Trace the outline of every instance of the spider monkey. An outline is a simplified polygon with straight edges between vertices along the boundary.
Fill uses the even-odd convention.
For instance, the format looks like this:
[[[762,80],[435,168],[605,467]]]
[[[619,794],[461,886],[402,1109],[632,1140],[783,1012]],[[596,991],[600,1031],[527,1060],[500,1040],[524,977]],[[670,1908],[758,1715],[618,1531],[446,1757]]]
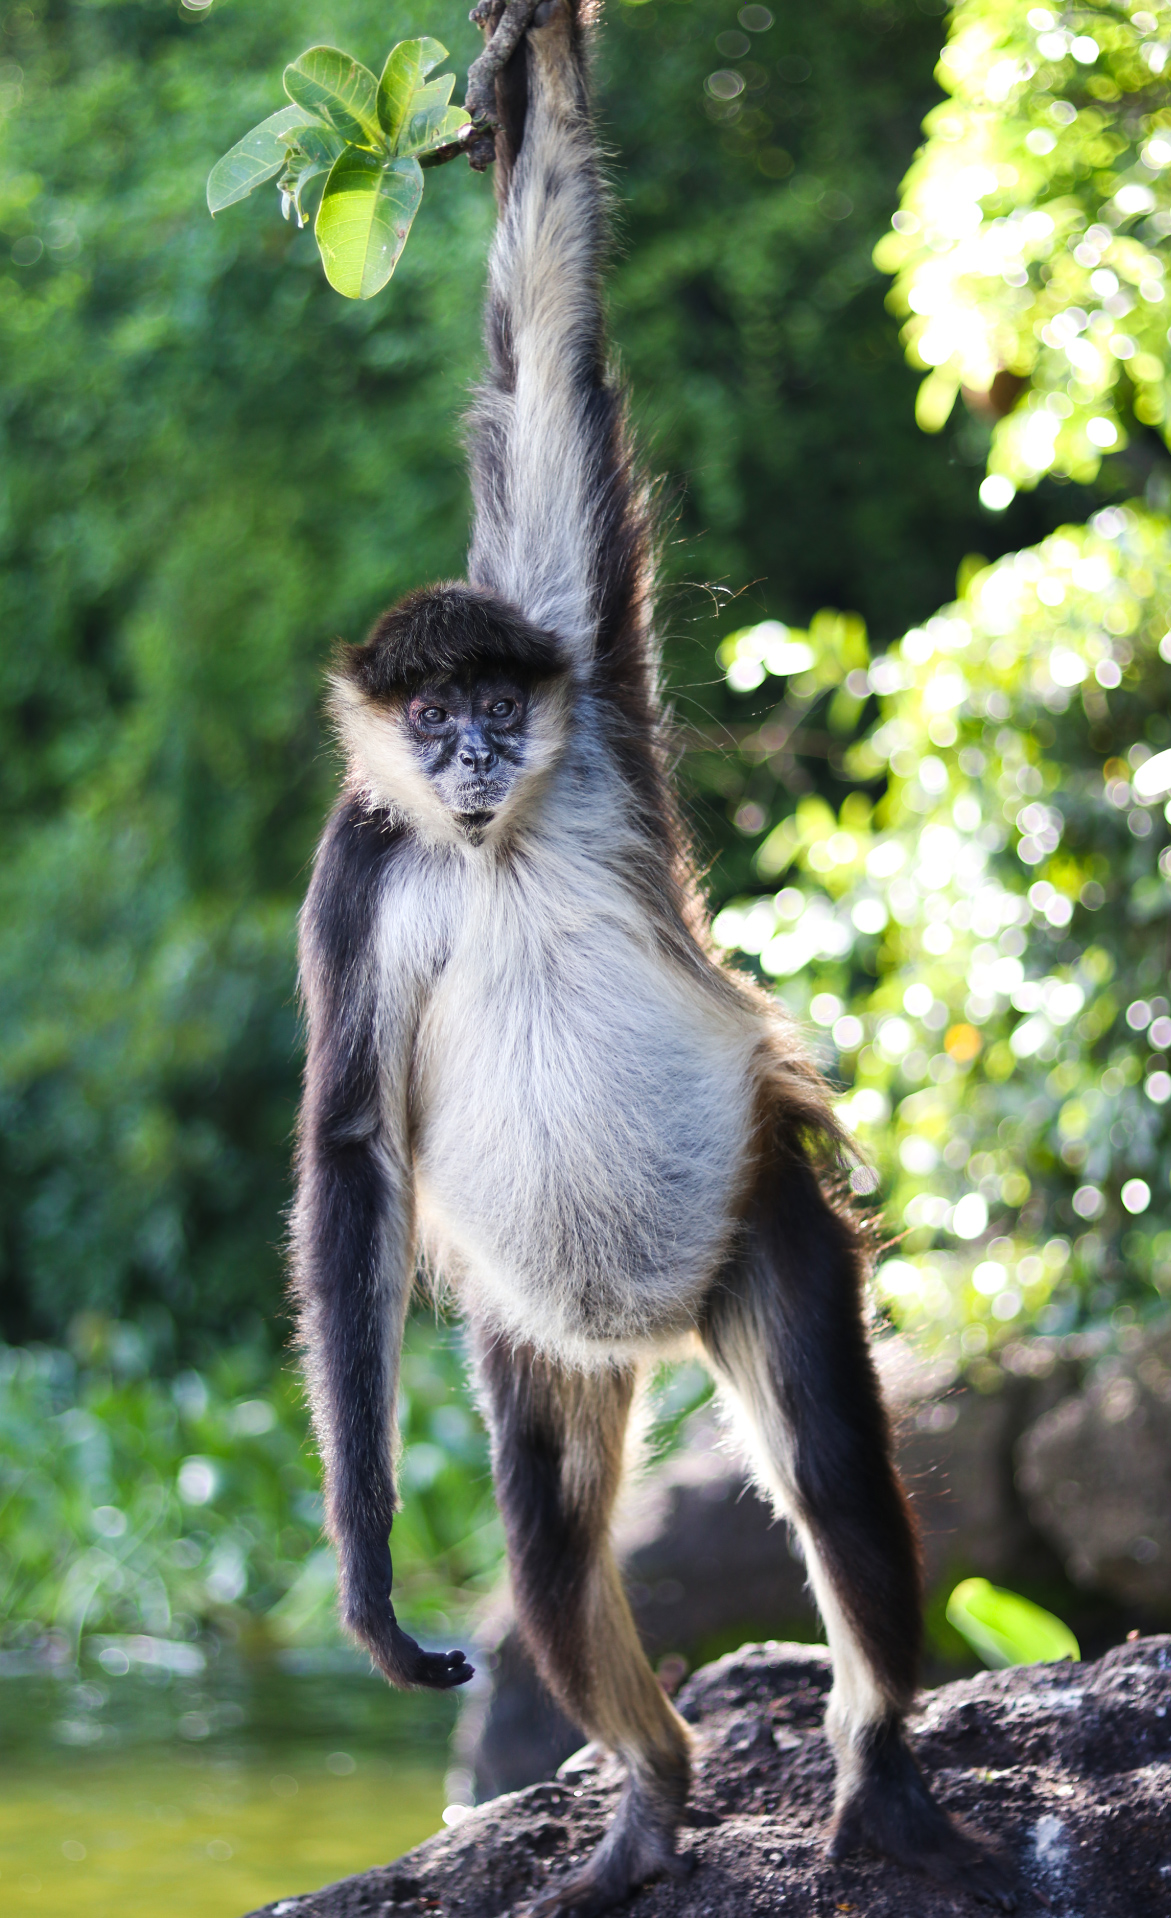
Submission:
[[[593,1857],[534,1901],[533,1914],[600,1913],[651,1876],[685,1871],[675,1843],[689,1788],[689,1733],[648,1667],[617,1572],[608,1533],[639,1370],[689,1340],[706,1359],[768,1493],[799,1536],[834,1660],[827,1726],[838,1764],[831,1853],[869,1846],[1012,1910],[1011,1882],[982,1846],[938,1809],[903,1737],[922,1631],[918,1551],[864,1328],[865,1232],[833,1188],[844,1147],[823,1084],[779,1004],[716,960],[671,781],[652,619],[652,519],[607,355],[600,282],[606,216],[586,67],[590,0],[545,0],[498,84],[497,203],[486,318],[489,371],[470,418],[474,519],[467,580],[413,592],[336,661],[331,698],[348,776],[321,843],[301,925],[301,972],[309,1033],[293,1226],[294,1276],[345,1622],[394,1685],[451,1688],[473,1675],[463,1651],[426,1652],[398,1624],[391,1601],[396,1389],[404,1320],[419,1258],[457,1299],[470,1331],[520,1620],[542,1674],[569,1716],[624,1759],[628,1779],[615,1820]]]

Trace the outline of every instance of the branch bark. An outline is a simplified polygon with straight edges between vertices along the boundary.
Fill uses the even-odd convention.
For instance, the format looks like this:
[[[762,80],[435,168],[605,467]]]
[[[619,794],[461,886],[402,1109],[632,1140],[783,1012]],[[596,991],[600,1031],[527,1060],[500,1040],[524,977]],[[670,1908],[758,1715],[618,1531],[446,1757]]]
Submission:
[[[487,31],[495,17],[496,24],[483,49],[469,69],[464,107],[472,120],[459,139],[425,156],[420,163],[425,167],[435,167],[465,154],[473,170],[483,171],[495,160],[496,104],[496,80],[529,27],[540,0],[510,0],[501,8],[500,0],[480,0],[470,13],[471,21]]]
[[[539,0],[508,0],[501,13],[497,14],[498,0],[479,0],[470,17],[474,23],[485,27],[497,15],[495,30],[469,71],[465,105],[477,132],[468,145],[469,164],[476,170],[483,170],[495,157],[496,99],[496,80],[530,25]]]

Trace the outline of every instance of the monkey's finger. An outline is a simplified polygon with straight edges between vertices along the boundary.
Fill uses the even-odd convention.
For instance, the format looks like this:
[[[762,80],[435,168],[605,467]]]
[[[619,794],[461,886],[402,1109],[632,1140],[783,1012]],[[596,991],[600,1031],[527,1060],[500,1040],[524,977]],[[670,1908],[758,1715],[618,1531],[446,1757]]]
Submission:
[[[451,1689],[469,1681],[474,1674],[474,1669],[461,1651],[449,1653],[420,1653],[412,1676],[413,1682],[435,1689]]]

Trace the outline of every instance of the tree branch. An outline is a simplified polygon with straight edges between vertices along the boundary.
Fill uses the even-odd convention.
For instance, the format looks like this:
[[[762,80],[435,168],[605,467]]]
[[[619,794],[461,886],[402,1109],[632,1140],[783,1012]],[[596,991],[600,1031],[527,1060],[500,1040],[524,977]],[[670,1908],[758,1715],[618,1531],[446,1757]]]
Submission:
[[[474,131],[465,148],[472,170],[483,171],[495,159],[496,99],[496,80],[530,25],[539,0],[509,0],[498,15],[495,29],[481,53],[469,69],[465,108],[472,120]],[[486,28],[497,11],[499,0],[480,0],[469,16],[474,23]]]
[[[426,168],[439,166],[465,155],[473,170],[483,171],[495,160],[496,104],[496,80],[529,27],[540,0],[508,0],[501,10],[501,0],[480,0],[469,16],[473,23],[486,30],[495,14],[497,23],[483,49],[469,69],[464,105],[472,124],[462,129],[456,139],[420,157],[420,164]]]

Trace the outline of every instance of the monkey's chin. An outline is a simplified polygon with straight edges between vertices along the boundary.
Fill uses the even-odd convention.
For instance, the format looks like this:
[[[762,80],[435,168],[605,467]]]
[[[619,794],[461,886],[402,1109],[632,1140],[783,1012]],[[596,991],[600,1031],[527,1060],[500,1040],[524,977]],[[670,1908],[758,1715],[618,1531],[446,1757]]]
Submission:
[[[477,845],[481,843],[495,815],[493,810],[482,810],[473,812],[459,813],[454,814],[457,827],[470,844]]]

